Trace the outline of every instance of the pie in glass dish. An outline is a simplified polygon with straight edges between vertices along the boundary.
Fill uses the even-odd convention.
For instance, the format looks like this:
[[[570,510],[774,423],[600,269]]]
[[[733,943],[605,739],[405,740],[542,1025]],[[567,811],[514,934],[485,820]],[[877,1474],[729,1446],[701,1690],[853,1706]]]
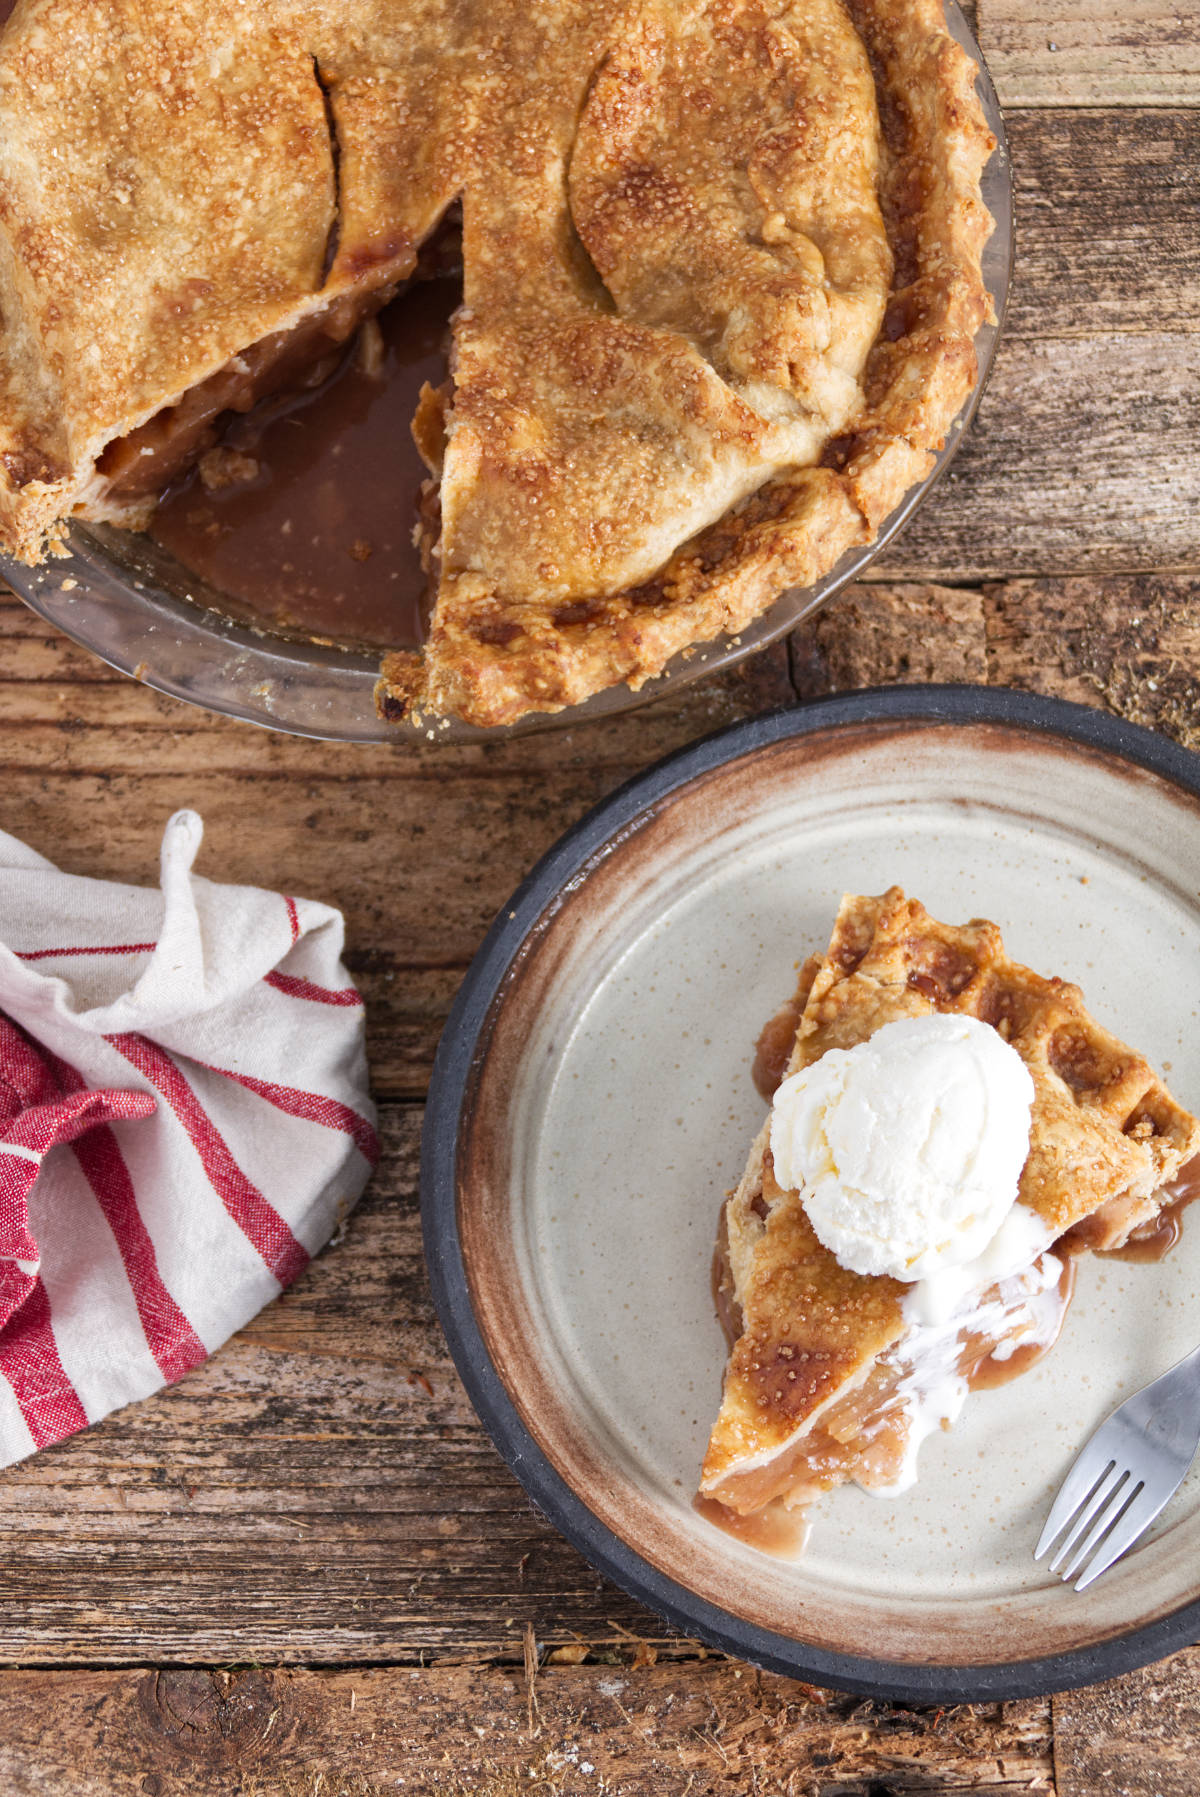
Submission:
[[[945,1301],[931,1310],[919,1284],[849,1270],[819,1238],[802,1193],[777,1180],[769,1121],[753,1145],[743,1177],[723,1208],[713,1283],[731,1345],[722,1401],[702,1468],[699,1508],[734,1533],[767,1545],[785,1516],[802,1520],[805,1505],[822,1492],[848,1481],[874,1491],[903,1490],[915,1479],[917,1451],[928,1434],[954,1420],[973,1385],[995,1383],[1022,1370],[1054,1343],[1069,1301],[1073,1257],[1083,1250],[1115,1251],[1163,1236],[1173,1209],[1195,1194],[1200,1124],[1175,1101],[1145,1059],[1094,1022],[1076,986],[1037,974],[1007,958],[997,925],[982,920],[949,927],[895,887],[881,897],[845,897],[827,951],[804,962],[795,997],[764,1034],[777,1077],[816,1067],[829,1052],[852,1050],[901,1020],[940,1015],[989,1025],[1015,1050],[1033,1082],[1027,1151],[1016,1186],[1017,1254],[969,1261]]]
[[[0,34],[0,550],[31,562],[51,552],[71,517],[143,529],[168,484],[218,443],[226,419],[322,376],[373,313],[444,258],[446,236],[461,237],[463,300],[453,319],[449,380],[424,389],[412,429],[429,475],[413,520],[429,582],[427,640],[384,658],[378,705],[393,720],[455,716],[484,727],[566,707],[621,681],[637,688],[681,651],[747,625],[785,589],[811,585],[876,528],[925,474],[976,379],[974,335],[991,310],[979,262],[992,223],[980,196],[980,174],[995,146],[974,90],[975,66],[947,32],[940,0],[555,0],[541,6],[437,0],[17,0]]]

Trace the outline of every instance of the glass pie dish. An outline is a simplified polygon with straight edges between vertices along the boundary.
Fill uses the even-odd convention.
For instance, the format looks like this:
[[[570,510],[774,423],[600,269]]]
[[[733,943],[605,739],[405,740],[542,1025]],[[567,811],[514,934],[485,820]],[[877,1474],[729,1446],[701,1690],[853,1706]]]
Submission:
[[[0,574],[40,616],[113,666],[157,690],[225,715],[298,735],[345,741],[394,741],[415,735],[410,727],[387,722],[375,710],[380,658],[376,652],[275,629],[254,621],[231,595],[207,583],[148,535],[75,521],[66,532],[65,553],[36,568],[0,557]],[[866,570],[924,500],[955,454],[981,398],[992,363],[1008,296],[1012,253],[1012,178],[999,103],[976,43],[954,0],[945,0],[949,29],[979,65],[978,88],[986,119],[999,144],[984,173],[981,191],[996,224],[983,256],[983,276],[993,299],[996,322],[982,325],[976,337],[978,371],[974,386],[930,472],[883,521],[873,542],[848,551],[816,585],[786,590],[750,627],[682,653],[637,692],[619,684],[563,712],[529,715],[498,733],[515,735],[633,709],[675,686],[735,664],[788,632]],[[425,730],[440,743],[484,739],[496,734],[450,719]]]

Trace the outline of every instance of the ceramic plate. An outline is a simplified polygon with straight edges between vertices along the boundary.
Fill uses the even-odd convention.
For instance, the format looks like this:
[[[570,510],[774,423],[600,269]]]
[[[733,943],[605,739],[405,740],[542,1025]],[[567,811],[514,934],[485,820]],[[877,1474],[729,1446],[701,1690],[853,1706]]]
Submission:
[[[551,851],[501,914],[466,980],[440,1047],[428,1108],[422,1172],[426,1244],[438,1307],[462,1378],[498,1446],[538,1504],[599,1568],[683,1630],[775,1670],[876,1695],[931,1701],[1027,1696],[1112,1675],[1193,1640],[1200,1629],[1200,1474],[1192,1476],[1142,1546],[1082,1595],[1033,1565],[1032,1550],[1052,1496],[1081,1442],[1120,1398],[1165,1369],[1200,1340],[1200,1226],[1158,1265],[1084,1259],[1063,1340],[1034,1371],[1006,1387],[974,1394],[955,1430],[925,1444],[916,1488],[890,1500],[845,1488],[814,1505],[808,1550],[797,1562],[770,1558],[713,1528],[691,1506],[726,1357],[708,1283],[716,1217],[764,1113],[750,1071],[757,1031],[793,988],[795,962],[825,942],[842,891],[880,892],[895,881],[948,921],[993,917],[1015,959],[1079,982],[1096,1017],[1154,1060],[1184,1103],[1200,1106],[1200,761],[1162,739],[1084,708],[1007,692],[953,687],[897,689],[830,700],[736,727],[661,763],[605,802]]]

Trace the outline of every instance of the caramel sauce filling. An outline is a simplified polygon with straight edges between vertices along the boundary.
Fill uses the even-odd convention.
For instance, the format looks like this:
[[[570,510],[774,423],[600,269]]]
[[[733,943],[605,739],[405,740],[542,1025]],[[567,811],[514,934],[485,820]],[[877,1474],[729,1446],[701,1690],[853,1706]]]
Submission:
[[[765,1101],[770,1103],[785,1075],[803,1012],[803,1004],[794,996],[769,1019],[758,1037],[752,1071],[752,1076],[756,1089]]]
[[[1072,1258],[1066,1257],[1063,1262],[1057,1293],[1058,1309],[1054,1330],[1050,1340],[1043,1342],[1032,1341],[1019,1344],[1007,1358],[997,1358],[994,1348],[964,1372],[971,1391],[991,1389],[1005,1384],[1027,1372],[1047,1354],[1059,1339],[1074,1292],[1076,1265]]]
[[[1158,1262],[1172,1250],[1183,1234],[1183,1212],[1200,1194],[1200,1155],[1184,1164],[1177,1176],[1161,1189],[1167,1200],[1157,1214],[1133,1229],[1126,1240],[1118,1246],[1098,1249],[1104,1257],[1133,1262]]]
[[[399,288],[376,268],[357,286],[288,330],[264,337],[131,433],[111,443],[98,461],[99,500],[111,507],[153,509],[148,534],[218,596],[208,599],[227,615],[286,634],[365,649],[417,647],[426,635],[432,569],[417,540],[430,535],[430,472],[439,455],[448,395],[450,317],[462,299],[461,216],[452,206],[419,252],[416,272]]]
[[[395,289],[383,288],[370,293],[347,295],[288,331],[273,334],[257,342],[128,435],[110,443],[97,462],[97,470],[107,483],[107,498],[120,504],[156,498],[206,451],[219,443],[227,413],[247,414],[264,401],[283,392],[300,392],[320,387],[339,366],[348,343],[363,322],[392,297]]]
[[[809,956],[802,966],[795,992],[765,1024],[757,1040],[751,1077],[761,1097],[769,1104],[787,1072],[798,1029],[815,979],[821,964],[821,956]]]
[[[775,1558],[792,1559],[801,1556],[811,1530],[806,1513],[800,1508],[791,1508],[780,1502],[773,1502],[756,1511],[742,1514],[713,1499],[698,1494],[693,1500],[693,1507],[703,1518],[733,1537]]]
[[[419,281],[398,296],[352,337],[311,363],[303,383],[225,417],[219,440],[194,470],[195,444],[183,459],[189,470],[168,488],[149,525],[150,536],[234,605],[229,609],[278,631],[367,648],[417,647],[425,634],[430,581],[416,538],[428,468],[414,438],[412,420],[430,417],[429,394],[446,380],[449,316],[461,299],[461,282],[444,277]]]

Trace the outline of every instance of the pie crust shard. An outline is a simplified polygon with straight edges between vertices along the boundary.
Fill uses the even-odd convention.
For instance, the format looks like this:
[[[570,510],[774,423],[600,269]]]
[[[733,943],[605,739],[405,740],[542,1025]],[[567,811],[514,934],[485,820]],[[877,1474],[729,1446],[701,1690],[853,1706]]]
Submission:
[[[979,194],[982,169],[995,147],[974,89],[975,66],[947,32],[940,0],[557,0],[539,6],[398,0],[18,0],[0,35],[0,549],[34,562],[53,548],[70,517],[142,528],[168,478],[210,446],[223,414],[280,389],[421,271],[421,254],[460,207],[464,300],[452,323],[451,382],[423,399],[417,433],[431,476],[415,522],[430,578],[433,615],[424,649],[385,658],[379,707],[395,720],[453,715],[485,727],[568,706],[622,680],[637,688],[680,652],[747,625],[786,588],[811,586],[924,476],[976,380],[974,335],[991,310],[979,263],[992,222]]]
[[[915,1477],[915,1455],[924,1436],[957,1413],[973,1374],[1053,1341],[1069,1295],[1070,1257],[1085,1248],[1114,1251],[1148,1228],[1171,1199],[1166,1189],[1200,1149],[1200,1124],[1175,1101],[1147,1061],[1090,1018],[1078,987],[1011,962],[996,925],[980,919],[956,928],[939,922],[894,887],[881,897],[848,896],[842,901],[827,953],[805,962],[793,1004],[797,1024],[786,1072],[795,1074],[833,1048],[850,1049],[893,1020],[939,1012],[975,1017],[997,1029],[1020,1055],[1035,1083],[1029,1147],[1017,1198],[1042,1220],[1055,1258],[1042,1254],[1019,1275],[972,1295],[944,1324],[931,1328],[906,1316],[907,1286],[892,1278],[848,1272],[817,1239],[797,1191],[783,1191],[774,1177],[767,1125],[755,1141],[742,1179],[724,1206],[717,1258],[718,1295],[732,1339],[721,1407],[709,1441],[700,1484],[701,1508],[739,1533],[747,1521],[800,1511],[817,1494],[850,1480],[868,1489],[901,1489]]]

